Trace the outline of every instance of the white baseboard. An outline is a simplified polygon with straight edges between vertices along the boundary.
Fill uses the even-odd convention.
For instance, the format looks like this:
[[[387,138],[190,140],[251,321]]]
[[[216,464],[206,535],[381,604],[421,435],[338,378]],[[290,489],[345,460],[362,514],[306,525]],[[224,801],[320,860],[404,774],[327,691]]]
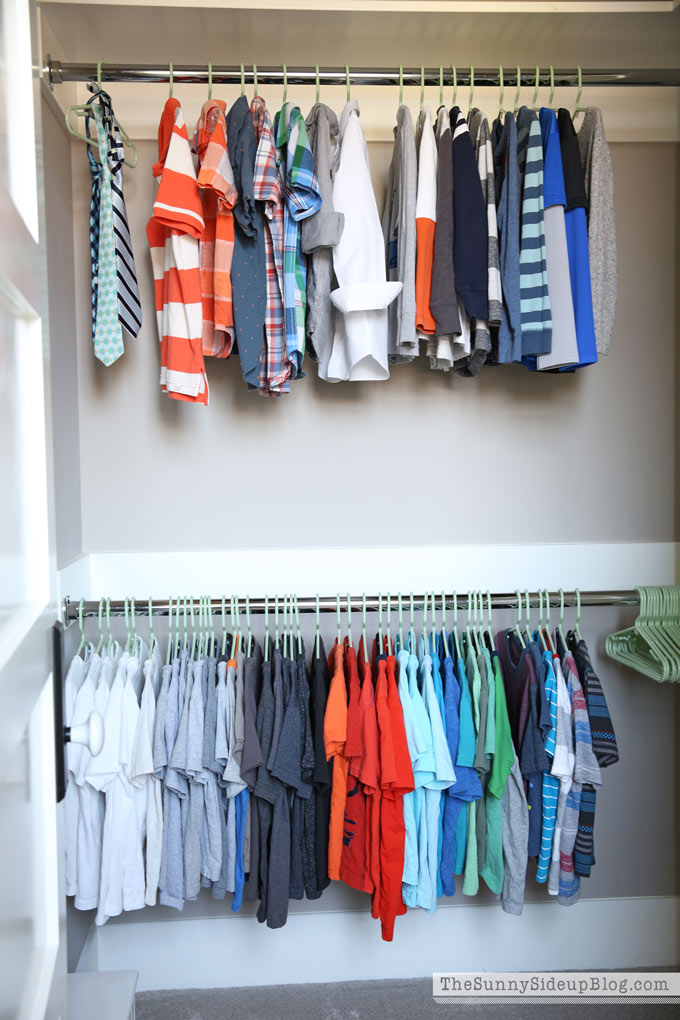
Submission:
[[[440,547],[291,549],[90,553],[78,559],[60,571],[60,593],[73,599],[129,596],[167,598],[172,592],[197,596],[237,592],[253,596],[294,591],[301,594],[373,591],[466,591],[472,589],[499,591],[540,587],[591,590],[630,588],[642,585],[673,584],[677,580],[678,543],[602,543],[598,544],[446,546]]]
[[[415,909],[397,919],[393,943],[381,942],[379,923],[364,911],[293,913],[284,928],[273,932],[250,917],[237,916],[108,925],[97,930],[99,964],[102,970],[135,969],[140,972],[138,990],[226,987],[432,976],[433,971],[494,971],[640,968],[678,964],[680,897],[645,897],[584,900],[569,909],[552,902],[527,904],[520,918],[505,914],[499,906],[441,906],[434,916]]]

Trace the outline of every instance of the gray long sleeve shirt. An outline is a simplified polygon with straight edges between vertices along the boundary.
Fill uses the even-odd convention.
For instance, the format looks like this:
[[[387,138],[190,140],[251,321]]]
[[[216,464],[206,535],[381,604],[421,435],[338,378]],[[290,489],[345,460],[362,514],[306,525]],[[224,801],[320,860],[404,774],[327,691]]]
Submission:
[[[614,327],[618,286],[616,229],[615,220],[613,171],[610,151],[606,140],[601,109],[589,106],[578,134],[579,147],[584,170],[586,192],[589,204],[588,227],[588,240],[592,297],[597,350],[599,354],[608,354]]]
[[[402,105],[398,108],[393,155],[389,171],[386,198],[382,221],[382,226],[386,249],[386,264],[388,280],[402,282],[402,291],[388,309],[388,356],[391,364],[410,362],[418,353],[418,342],[416,330],[416,297],[415,292],[416,240],[417,157],[413,122],[408,106]]]
[[[344,214],[334,210],[333,199],[332,164],[338,133],[338,120],[336,114],[325,104],[317,103],[312,108],[305,122],[308,138],[314,157],[314,166],[322,201],[320,208],[314,215],[303,220],[301,227],[301,243],[303,252],[307,254],[307,308],[306,331],[309,352],[312,359],[326,367],[330,358],[334,333],[334,308],[330,299],[333,275],[333,248],[340,239],[344,224]]]

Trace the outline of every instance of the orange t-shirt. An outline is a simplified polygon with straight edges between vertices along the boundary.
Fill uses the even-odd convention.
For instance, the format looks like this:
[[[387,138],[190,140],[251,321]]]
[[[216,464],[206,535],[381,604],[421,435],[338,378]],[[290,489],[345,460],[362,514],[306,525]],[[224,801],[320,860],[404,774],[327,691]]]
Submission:
[[[333,759],[328,849],[328,874],[331,879],[339,880],[342,851],[344,814],[348,768],[348,761],[344,753],[347,734],[347,717],[348,709],[347,690],[343,665],[343,646],[336,642],[329,657],[329,667],[332,677],[324,718],[324,741],[327,760]]]
[[[357,654],[345,638],[344,649],[346,672],[349,682],[349,703],[347,721],[347,738],[344,752],[349,764],[346,789],[342,854],[340,872],[341,881],[354,888],[371,894],[373,887],[368,861],[366,839],[367,814],[366,807],[366,796],[361,779],[361,774],[364,752],[360,698],[362,694],[357,666]]]

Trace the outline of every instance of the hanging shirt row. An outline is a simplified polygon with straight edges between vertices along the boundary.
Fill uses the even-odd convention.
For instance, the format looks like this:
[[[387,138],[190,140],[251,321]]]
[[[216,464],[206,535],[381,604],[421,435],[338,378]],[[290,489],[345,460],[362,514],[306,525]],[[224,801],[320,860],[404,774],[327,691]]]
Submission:
[[[105,748],[94,758],[84,746],[69,744],[66,810],[66,886],[78,909],[97,909],[96,922],[158,902],[179,909],[206,887],[217,900],[231,894],[231,910],[258,900],[257,919],[276,929],[286,923],[290,899],[317,899],[333,879],[369,894],[372,916],[380,919],[383,940],[392,940],[396,916],[415,906],[434,913],[438,897],[455,895],[457,875],[464,895],[476,895],[481,878],[510,914],[521,914],[528,873],[562,904],[573,904],[594,863],[594,819],[602,768],[618,761],[617,745],[602,686],[579,632],[511,630],[468,629],[460,635],[446,631],[377,636],[368,656],[366,638],[336,640],[328,659],[318,636],[309,672],[303,641],[290,630],[279,644],[265,640],[264,653],[251,635],[223,636],[221,655],[213,634],[170,642],[165,666],[155,639],[151,653],[137,636],[123,649],[115,642],[72,659],[66,682],[66,723],[79,724],[98,708],[105,720]]]
[[[167,100],[159,126],[158,191],[147,230],[153,268],[163,390],[176,399],[207,404],[209,392],[204,358],[238,354],[246,386],[269,396],[288,393],[291,380],[302,379],[305,352],[318,366],[319,377],[329,382],[388,379],[391,367],[425,354],[432,368],[474,377],[484,365],[521,363],[533,371],[569,371],[594,363],[610,346],[616,304],[617,274],[612,165],[599,109],[589,108],[577,135],[568,110],[523,108],[499,115],[491,127],[481,110],[439,109],[434,126],[428,109],[421,109],[415,128],[407,105],[399,106],[383,215],[379,217],[357,102],[350,99],[339,118],[324,104],[316,103],[305,120],[298,106],[287,102],[272,120],[261,95],[249,102],[241,95],[228,112],[222,100],[205,102],[191,142],[178,99]],[[130,244],[110,239],[109,194],[124,212],[119,141],[108,94],[97,90],[92,98],[98,132],[100,164],[92,158],[93,335],[96,355],[109,365],[123,351],[120,324],[127,328],[124,290],[135,278]],[[129,251],[128,263],[116,265],[113,249]],[[116,322],[116,272],[119,316]]]

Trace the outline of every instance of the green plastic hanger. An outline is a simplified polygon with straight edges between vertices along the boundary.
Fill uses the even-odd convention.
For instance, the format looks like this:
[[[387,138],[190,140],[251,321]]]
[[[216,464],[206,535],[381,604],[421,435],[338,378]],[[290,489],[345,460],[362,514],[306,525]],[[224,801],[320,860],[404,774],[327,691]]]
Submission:
[[[346,102],[349,103],[351,98],[351,91],[350,74],[348,65],[346,63],[345,67],[346,75]]]
[[[297,593],[294,597],[295,617],[298,647],[298,653],[302,655],[303,649],[303,644],[301,632],[300,619],[299,607]]]
[[[246,618],[246,622],[248,635],[247,650],[248,657],[252,654],[252,643],[253,639],[251,623],[251,617],[249,595],[245,594]]]
[[[98,139],[87,134],[80,133],[72,126],[70,118],[72,114],[85,117],[93,115],[93,104],[92,102],[85,104],[74,104],[67,107],[65,111],[65,121],[67,129],[71,135],[78,139],[98,148]],[[123,163],[131,169],[137,166],[138,156],[136,147],[123,127],[116,118],[116,123],[125,147],[132,152],[132,158],[125,158]],[[98,91],[102,91],[101,75],[103,63],[100,59],[97,64],[97,83]]]
[[[227,636],[226,625],[226,596],[223,596],[221,602],[221,618],[222,632],[221,653],[222,657],[225,653]]]
[[[577,604],[575,626],[574,630],[578,640],[582,640],[580,631],[581,611],[581,594],[579,588],[575,588],[575,596]]]
[[[498,118],[502,119],[504,115],[503,100],[504,102],[504,74],[503,67],[499,65],[499,109]]]
[[[549,68],[550,78],[550,91],[549,98],[547,106],[551,109],[553,109],[553,103],[555,88],[554,73],[554,69],[551,64]]]
[[[288,86],[287,77],[287,68],[285,63],[282,64],[283,76],[283,86],[282,105],[282,109],[285,105],[287,100],[287,90]]]
[[[212,62],[208,60],[208,101],[212,101],[213,81],[213,73]]]
[[[388,591],[386,598],[386,646],[388,656],[392,652],[391,629],[391,596]]]
[[[568,647],[563,628],[565,603],[564,591],[561,587],[559,590],[560,602],[560,613],[559,622],[556,628],[556,634],[558,635],[565,647]]]
[[[149,596],[148,603],[149,635],[149,657],[151,657],[154,647],[157,642],[153,626],[153,609],[152,598]]]
[[[473,105],[475,85],[474,66],[470,64],[470,87],[468,105],[468,117]]]
[[[580,65],[577,65],[577,92],[575,105],[572,118],[573,120],[580,113],[585,113],[587,108],[581,108],[580,104],[583,86],[582,77],[582,69]]]
[[[114,647],[115,643],[111,626],[111,620],[110,616],[111,606],[111,598],[107,597],[105,601],[106,605],[106,623],[108,635],[107,654],[111,655]]]
[[[129,653],[131,652],[132,640],[131,631],[129,623],[129,598],[125,596],[124,603],[124,614],[126,633],[126,637],[125,650]],[[103,606],[103,602],[99,604]]]
[[[421,72],[420,105],[420,111],[424,110],[425,88],[425,77],[424,66],[425,65],[421,64]]]
[[[364,658],[367,664],[369,660],[367,648],[366,625],[366,619],[367,615],[366,610],[366,594],[365,591],[362,595],[362,636],[364,651]]]
[[[454,589],[453,596],[453,609],[454,617],[453,628],[454,646],[457,659],[461,659],[461,653],[458,630],[458,600],[457,593]]]
[[[98,625],[99,639],[96,648],[96,653],[100,654],[104,644],[104,639],[102,623],[102,616],[106,599],[102,598],[99,600],[98,613]]]
[[[404,647],[403,624],[403,601],[401,591],[398,594],[398,606],[399,622],[398,631],[400,652]]]
[[[236,610],[237,596],[232,594],[230,601],[230,616],[232,632],[232,637],[231,650],[229,658],[235,661],[238,641],[238,624],[236,618]]]
[[[444,649],[446,658],[450,657],[447,634],[446,621],[446,597],[444,591],[442,591],[441,596],[442,624],[442,633]]]
[[[492,600],[491,595],[489,590],[486,591],[487,605],[487,628],[486,633],[489,652],[494,652],[494,646],[492,624],[493,619]]]
[[[383,654],[384,649],[383,640],[383,608],[382,593],[379,593],[378,598],[378,618],[379,626],[378,630],[379,636],[379,654]]]
[[[166,655],[166,665],[170,666],[173,637],[173,596],[170,596],[168,601],[169,603],[169,612],[168,635],[168,641]]]
[[[282,654],[284,658],[288,657],[288,642],[287,619],[287,597],[285,593],[283,596],[282,619]]]
[[[259,92],[258,87],[258,83],[257,66],[254,62],[252,66],[253,70],[253,79],[254,95],[258,96]]]
[[[443,65],[440,65],[439,74],[439,107],[442,107],[444,103],[444,92],[443,69]]]
[[[540,588],[537,590],[538,602],[538,621],[537,628],[540,644],[542,645],[543,651],[547,651],[546,639],[545,641],[543,622],[543,592]]]
[[[518,64],[516,68],[517,76],[517,84],[514,102],[513,111],[514,115],[516,115],[519,109],[521,89],[521,70]]]
[[[194,598],[191,597],[189,606],[190,612],[191,634],[192,634],[191,647],[191,658],[195,660],[198,641],[198,635],[196,625],[194,605]]]
[[[518,601],[517,614],[517,618],[514,630],[519,639],[521,648],[525,648],[526,646],[524,638],[521,631],[522,607],[523,609],[522,598],[519,589],[515,589],[515,593]]]
[[[555,653],[555,648],[552,639],[550,621],[550,594],[548,589],[544,590],[546,605],[546,624],[545,628],[546,634],[546,640],[549,651],[553,654]],[[567,646],[565,641],[565,648]]]
[[[457,70],[456,66],[452,64],[451,66],[452,70],[452,83],[453,87],[452,102],[452,107],[455,107],[457,104],[457,92],[458,88],[457,75]]]
[[[349,591],[347,594],[347,629],[349,645],[351,647],[353,647],[352,633],[351,618],[352,611],[351,606],[351,597]]]
[[[424,594],[424,600],[422,610],[423,617],[422,624],[422,635],[424,650],[424,655],[429,655],[427,619],[428,597],[427,590]]]
[[[169,73],[169,98],[173,98],[174,84],[174,68],[173,63],[171,60],[168,65]]]
[[[403,105],[403,65],[399,64],[399,106]]]
[[[274,613],[275,635],[275,648],[279,648],[279,641],[280,637],[279,628],[279,597],[280,596],[276,595],[274,601]]]
[[[341,616],[340,597],[339,592],[336,596],[336,613],[337,635],[337,641],[338,645],[341,645],[343,640],[342,637],[342,625]]]
[[[414,596],[412,590],[410,593],[410,654],[416,655],[415,635],[414,620]]]
[[[525,626],[525,634],[528,640],[528,644],[530,645],[533,639],[530,626],[530,600],[528,590],[525,590],[524,594],[525,600],[526,617]]]
[[[241,96],[245,96],[245,78],[244,63],[242,62],[240,63],[241,79]]]
[[[78,621],[81,639],[76,652],[76,657],[79,656],[84,646],[86,641],[83,624],[83,609],[85,601],[84,597],[79,600]]]
[[[531,108],[534,110],[538,110],[539,108],[537,104],[538,100],[538,94],[540,86],[540,72],[539,65],[536,65],[535,70],[535,86],[533,95],[532,100],[532,104]]]
[[[320,100],[320,81],[319,66],[317,63],[315,66],[315,86],[316,90],[315,97],[315,102],[318,104]]]
[[[269,600],[267,595],[265,595],[265,614],[264,637],[265,650],[264,653],[264,661],[268,661],[269,657]]]
[[[320,617],[319,598],[319,594],[317,591],[316,596],[315,621],[316,626],[315,633],[315,652],[317,659],[320,655]]]

